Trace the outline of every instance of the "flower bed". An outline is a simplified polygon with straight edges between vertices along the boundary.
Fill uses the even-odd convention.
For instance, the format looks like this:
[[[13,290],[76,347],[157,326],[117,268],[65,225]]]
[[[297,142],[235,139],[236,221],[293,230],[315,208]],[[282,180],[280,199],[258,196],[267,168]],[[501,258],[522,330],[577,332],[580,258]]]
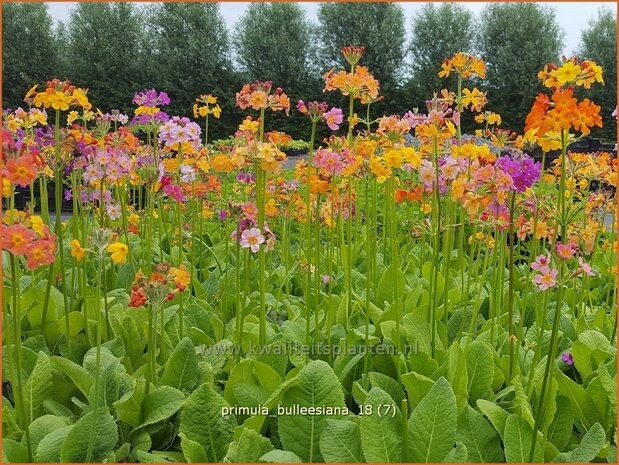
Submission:
[[[3,458],[12,462],[464,462],[616,461],[616,206],[617,160],[609,152],[572,153],[568,148],[602,124],[597,106],[587,98],[576,100],[573,87],[603,84],[602,71],[594,62],[572,59],[546,67],[538,75],[548,90],[535,99],[522,136],[501,128],[501,116],[484,109],[487,95],[471,85],[486,76],[484,62],[462,52],[443,62],[440,77],[457,76],[457,91],[443,90],[427,101],[427,112],[363,119],[379,96],[379,83],[360,62],[364,49],[349,46],[341,51],[351,68],[325,73],[325,90],[349,97],[348,113],[324,103],[298,101],[297,110],[307,116],[309,142],[306,146],[266,127],[271,112],[290,112],[289,96],[269,82],[246,84],[236,95],[236,104],[249,113],[230,140],[209,145],[208,126],[222,113],[215,96],[200,95],[193,109],[196,121],[166,114],[167,93],[150,90],[134,94],[135,116],[93,113],[86,91],[56,79],[27,92],[28,109],[4,113],[3,126],[3,266]],[[473,112],[480,127],[474,135],[461,134],[462,113]],[[286,147],[309,154],[288,171],[283,169]],[[15,191],[28,188],[32,201],[17,210]],[[325,123],[334,135],[316,141],[316,127]],[[64,221],[60,211],[63,197],[71,206],[71,216]],[[53,182],[55,214],[50,216],[49,193]],[[542,161],[525,154],[539,146]],[[545,163],[548,152],[559,150],[553,163]],[[60,127],[60,116],[67,111],[67,127]]]

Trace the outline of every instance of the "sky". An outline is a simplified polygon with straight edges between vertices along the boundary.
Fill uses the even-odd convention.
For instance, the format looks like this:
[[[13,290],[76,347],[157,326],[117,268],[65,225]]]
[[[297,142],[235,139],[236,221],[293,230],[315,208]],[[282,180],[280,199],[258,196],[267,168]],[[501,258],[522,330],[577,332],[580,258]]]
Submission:
[[[564,32],[564,41],[563,54],[570,55],[577,51],[582,31],[587,25],[589,21],[597,16],[598,9],[604,5],[616,13],[618,4],[614,2],[590,2],[539,2],[555,8],[556,17]],[[221,2],[221,12],[228,24],[228,27],[232,29],[245,10],[249,2]],[[68,20],[70,9],[76,2],[48,2],[50,13],[55,20]],[[423,3],[415,2],[398,2],[405,12],[407,29],[410,29],[411,18],[421,7]],[[318,2],[301,2],[300,4],[307,12],[308,20],[317,21]],[[465,6],[477,16],[488,2],[463,2]]]

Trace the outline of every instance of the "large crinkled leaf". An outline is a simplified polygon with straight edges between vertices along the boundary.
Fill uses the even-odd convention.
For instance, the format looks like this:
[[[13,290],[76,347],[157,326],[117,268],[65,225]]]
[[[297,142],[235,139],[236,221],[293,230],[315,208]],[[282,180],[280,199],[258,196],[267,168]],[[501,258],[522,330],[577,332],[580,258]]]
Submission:
[[[60,459],[63,462],[73,463],[84,462],[98,462],[104,459],[108,454],[114,450],[118,437],[118,431],[116,422],[109,412],[107,408],[103,407],[89,412],[77,421],[74,426],[68,434],[61,448]]]
[[[153,424],[169,418],[173,415],[182,407],[185,397],[183,393],[176,389],[169,386],[160,386],[145,396],[143,404],[143,415],[142,426]]]
[[[2,441],[2,463],[29,463],[28,451],[26,445],[11,439],[3,438]]]
[[[50,362],[50,358],[43,352],[39,352],[37,362],[31,374],[24,385],[23,390],[24,405],[29,424],[43,414],[43,401],[54,396],[53,374],[53,370]]]
[[[362,452],[360,430],[359,425],[352,421],[348,420],[339,420],[327,419],[326,424],[321,435],[319,446],[322,455],[326,463],[358,463],[365,462]]]
[[[38,445],[43,438],[50,433],[66,426],[70,423],[68,418],[51,415],[43,415],[32,422],[29,426],[30,438],[32,450],[36,451]]]
[[[363,454],[368,462],[398,463],[402,461],[402,432],[401,414],[399,408],[395,405],[393,400],[386,392],[379,388],[372,388],[367,395],[362,408],[363,414],[360,418],[360,431]]]
[[[489,345],[481,341],[472,341],[469,346],[466,353],[466,364],[468,379],[468,396],[469,402],[474,401],[479,398],[483,398],[490,389],[494,378],[494,355],[492,350]],[[471,456],[471,452],[470,447],[466,447],[469,449],[469,459]]]
[[[255,463],[265,454],[274,449],[273,446],[269,440],[250,428],[241,427],[235,433],[233,442],[229,446],[228,451],[224,459],[225,462],[240,463]]]
[[[286,407],[311,407],[344,408],[344,394],[339,381],[332,368],[325,361],[315,360],[302,368],[298,374],[297,383],[288,389],[284,395],[281,406]],[[285,415],[278,418],[280,438],[285,449],[295,453],[305,462],[314,462],[321,461],[322,457],[319,448],[319,440],[328,418],[338,418],[338,415]]]
[[[420,463],[439,462],[454,448],[455,442],[457,418],[457,407],[455,395],[449,383],[445,378],[440,377],[425,397],[419,403],[412,413],[408,423],[408,457],[404,457],[407,462],[416,462]]]
[[[180,432],[184,434],[186,438],[199,443],[204,449],[209,463],[220,462],[226,454],[229,444],[232,440],[236,419],[232,416],[222,416],[222,409],[230,406],[209,384],[203,384],[186,399],[181,413]]]
[[[583,437],[579,445],[572,451],[559,454],[553,461],[555,462],[572,463],[584,463],[591,462],[598,454],[605,444],[606,440],[606,435],[604,430],[599,423],[595,423]]]
[[[477,399],[477,405],[480,410],[490,421],[496,430],[503,439],[504,437],[505,424],[509,413],[501,407],[494,403],[490,401],[482,399]]]
[[[70,360],[63,357],[56,356],[51,358],[52,366],[63,373],[71,379],[75,385],[82,393],[86,398],[89,394],[94,384],[94,376],[87,371],[86,369]]]
[[[470,406],[459,413],[457,425],[456,440],[462,443],[466,447],[468,454],[468,460],[471,462],[484,463],[497,463],[503,461],[503,455],[500,438],[497,432],[485,418]]]
[[[142,379],[136,379],[133,388],[117,401],[114,404],[114,406],[118,420],[123,421],[135,428],[140,426],[142,422],[142,406],[145,395],[145,381]]]
[[[187,438],[185,434],[181,433],[179,435],[181,439],[181,447],[182,451],[187,463],[204,463],[208,462],[205,451],[201,444],[197,442]]]
[[[553,419],[549,426],[547,433],[548,440],[559,450],[563,450],[570,438],[573,427],[574,416],[571,410],[569,401],[566,397],[559,395],[561,396],[557,396],[557,409]]]
[[[35,456],[36,462],[45,462],[47,463],[60,462],[61,449],[67,436],[74,426],[75,425],[70,425],[55,430],[42,438],[37,447]]]
[[[190,338],[185,336],[178,344],[171,355],[166,362],[164,372],[161,380],[161,384],[173,387],[180,390],[190,390],[195,386],[198,376],[198,362],[194,346]]]
[[[508,463],[523,463],[530,462],[529,457],[533,435],[533,430],[525,420],[517,415],[510,414],[506,421],[504,434],[505,458]],[[533,462],[542,462],[542,454],[540,441],[536,441],[535,452],[533,456]]]

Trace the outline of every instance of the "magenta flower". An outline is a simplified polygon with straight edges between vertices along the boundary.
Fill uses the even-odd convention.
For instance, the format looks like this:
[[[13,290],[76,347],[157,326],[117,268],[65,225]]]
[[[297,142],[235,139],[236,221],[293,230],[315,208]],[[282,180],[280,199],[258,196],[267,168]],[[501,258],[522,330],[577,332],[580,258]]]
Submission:
[[[343,113],[341,109],[333,107],[330,111],[323,113],[322,117],[327,125],[330,129],[335,131],[339,129],[339,124],[341,124],[343,120]]]
[[[183,193],[182,188],[178,185],[177,185],[170,184],[165,186],[163,190],[166,195],[171,198],[172,198],[178,202],[183,202],[185,201],[185,197]]]
[[[241,234],[241,239],[240,244],[242,248],[250,248],[252,252],[257,253],[259,250],[259,245],[265,242],[265,237],[261,233],[261,231],[257,228],[250,228],[252,229],[244,230]]]
[[[566,352],[562,354],[562,360],[566,365],[571,366],[574,364],[573,357],[569,352]]]

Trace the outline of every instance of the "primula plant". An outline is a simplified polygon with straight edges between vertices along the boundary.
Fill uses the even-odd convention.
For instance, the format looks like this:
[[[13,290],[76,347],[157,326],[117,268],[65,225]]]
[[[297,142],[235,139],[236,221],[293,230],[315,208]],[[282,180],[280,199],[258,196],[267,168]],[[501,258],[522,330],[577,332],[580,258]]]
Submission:
[[[324,73],[324,92],[344,95],[345,109],[318,101],[297,100],[295,107],[283,89],[268,81],[245,84],[234,101],[244,113],[234,134],[225,140],[209,141],[209,125],[217,124],[225,103],[207,92],[194,99],[193,119],[168,114],[169,94],[153,89],[135,92],[133,116],[93,109],[88,91],[57,78],[27,91],[24,108],[3,111],[2,171],[2,352],[3,356],[2,451],[5,462],[287,462],[616,462],[617,155],[604,152],[573,153],[569,146],[603,124],[599,107],[586,96],[591,86],[604,85],[600,66],[574,58],[545,66],[538,75],[545,89],[531,104],[524,135],[502,128],[502,116],[487,108],[489,97],[478,87],[487,69],[477,56],[459,52],[436,66],[440,78],[455,77],[456,89],[436,89],[423,110],[372,118],[371,105],[382,99],[379,82],[363,64],[364,47],[350,46],[341,51],[349,68]],[[272,125],[272,111],[287,115],[292,111],[305,116],[308,142],[296,141]],[[306,152],[291,169],[284,150],[294,148]],[[462,130],[463,117],[478,125],[470,134]],[[63,198],[72,206],[69,215],[60,214]],[[29,195],[23,210],[16,207],[19,195]],[[48,204],[53,189],[56,209]]]

